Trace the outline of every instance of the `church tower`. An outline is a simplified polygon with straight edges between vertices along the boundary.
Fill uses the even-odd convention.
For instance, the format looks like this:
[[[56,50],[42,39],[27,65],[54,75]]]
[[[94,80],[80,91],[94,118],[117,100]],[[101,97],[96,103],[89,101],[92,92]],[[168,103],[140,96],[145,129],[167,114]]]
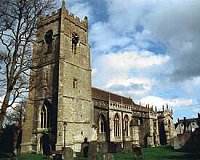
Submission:
[[[89,142],[97,139],[96,130],[94,127],[94,111],[91,94],[91,77],[90,54],[90,50],[88,42],[88,21],[86,16],[83,21],[67,11],[63,2],[62,6],[57,12],[45,17],[39,17],[38,22],[38,28],[36,38],[36,42],[34,45],[33,58],[32,62],[33,68],[31,72],[29,98],[27,103],[25,121],[23,128],[22,152],[35,151],[40,152],[41,150],[42,136],[47,134],[50,140],[53,149],[60,149],[65,146],[71,147],[75,151],[80,151],[82,142],[86,136]]]

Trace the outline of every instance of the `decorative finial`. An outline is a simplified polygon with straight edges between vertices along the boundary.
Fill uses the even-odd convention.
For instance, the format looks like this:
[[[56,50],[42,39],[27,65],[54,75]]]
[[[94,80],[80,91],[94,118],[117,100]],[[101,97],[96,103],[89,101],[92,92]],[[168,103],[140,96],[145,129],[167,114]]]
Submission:
[[[65,0],[62,0],[62,7],[65,7]]]

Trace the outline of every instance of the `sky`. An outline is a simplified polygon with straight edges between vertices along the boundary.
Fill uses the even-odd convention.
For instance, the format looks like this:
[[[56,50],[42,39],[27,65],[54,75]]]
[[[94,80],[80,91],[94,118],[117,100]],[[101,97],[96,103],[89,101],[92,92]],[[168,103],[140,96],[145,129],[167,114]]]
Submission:
[[[186,117],[188,118],[197,117],[197,113],[200,112],[200,19],[200,0],[66,0],[66,9],[82,19],[87,15],[89,23],[89,38],[92,67],[92,85],[95,87],[132,98],[135,103],[145,105],[147,104],[155,106],[162,111],[162,106],[167,104],[174,110],[174,119]],[[60,8],[62,1],[58,0],[58,5]],[[0,97],[1,102],[3,97]]]
[[[174,110],[174,119],[186,117],[188,118],[197,117],[197,113],[200,112],[200,21],[200,0],[120,0],[66,0],[66,8],[82,19],[87,15],[89,22],[89,42],[91,47],[92,75],[92,86],[126,96],[131,97],[135,103],[140,103],[144,105],[148,104],[156,106],[161,110],[162,106],[167,104]]]

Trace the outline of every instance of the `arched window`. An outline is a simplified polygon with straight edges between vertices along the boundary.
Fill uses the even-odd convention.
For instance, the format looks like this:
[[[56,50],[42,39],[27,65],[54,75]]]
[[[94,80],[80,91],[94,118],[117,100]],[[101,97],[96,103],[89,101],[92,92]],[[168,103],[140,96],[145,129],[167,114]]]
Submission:
[[[106,131],[106,121],[104,115],[101,114],[99,118],[99,133],[105,133]]]
[[[125,115],[124,120],[124,134],[125,136],[129,136],[129,127],[128,123],[129,123],[128,115]]]
[[[47,128],[47,119],[48,115],[47,114],[47,110],[45,105],[44,104],[41,110],[41,128]]]
[[[114,135],[115,137],[119,137],[120,135],[120,121],[119,123],[120,119],[118,114],[116,114],[114,118]]]
[[[49,101],[47,100],[45,100],[44,104],[41,109],[40,115],[41,121],[40,119],[41,123],[41,126],[39,127],[44,128],[50,128],[51,126],[51,115],[50,111],[51,107],[50,105],[51,105]]]

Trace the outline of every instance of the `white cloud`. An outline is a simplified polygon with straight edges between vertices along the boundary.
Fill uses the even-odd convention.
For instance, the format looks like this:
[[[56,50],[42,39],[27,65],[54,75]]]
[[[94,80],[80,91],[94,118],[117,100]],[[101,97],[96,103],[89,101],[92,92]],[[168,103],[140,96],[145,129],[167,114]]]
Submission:
[[[137,84],[147,84],[147,86],[151,83],[149,79],[147,79],[140,77],[136,77],[138,78],[124,79],[113,79],[106,87],[108,88],[113,85],[117,84],[121,85],[128,86],[132,83]]]
[[[161,69],[169,59],[169,57],[164,55],[156,55],[150,52],[144,51],[137,52],[135,51],[126,52],[116,53],[105,54],[97,56],[94,60],[93,64],[96,64],[93,66],[95,69],[95,74],[93,77],[93,84],[97,87],[107,89],[120,94],[136,98],[137,99],[147,95],[152,89],[157,77],[154,77],[151,70],[152,69],[154,73],[161,74],[156,71]]]
[[[112,28],[117,31],[120,32],[124,33],[131,32],[135,30],[134,26],[135,26],[139,23],[141,19],[143,19],[145,15],[150,11],[148,10],[155,8],[156,2],[155,0],[147,0],[149,1],[141,0],[136,0],[132,1],[128,0],[123,0],[123,2],[120,0],[108,0],[109,7],[109,20],[111,25],[112,23]]]
[[[160,55],[156,55],[148,51],[141,51],[140,53],[132,51],[128,52],[120,53],[114,53],[108,54],[104,56],[105,60],[106,63],[108,68],[113,68],[124,71],[126,70],[127,71],[132,68],[137,69],[144,69],[152,67],[152,66],[161,65],[169,60],[169,58],[168,56]]]
[[[89,3],[89,2],[81,0],[75,0],[71,1],[67,1],[66,8],[67,6],[67,10],[68,10],[74,14],[75,15],[82,19],[84,19],[85,15],[86,16],[90,19],[91,22],[92,20],[92,9],[90,4]]]
[[[152,80],[146,79],[147,78],[138,77],[137,78],[121,79],[112,79],[108,82],[106,87],[105,88],[109,90],[113,91],[117,93],[131,97],[140,97],[145,95],[151,90],[152,84]]]
[[[98,52],[99,54],[103,52],[104,53],[108,52],[109,51],[114,47],[123,47],[132,40],[128,37],[119,35],[120,34],[115,34],[117,33],[113,30],[112,29],[109,23],[97,22],[91,26],[90,37],[92,38],[90,38],[93,44],[93,46],[94,52]]]
[[[170,76],[172,81],[181,81],[189,79],[200,75],[200,70],[199,72],[200,64],[197,62],[200,57],[199,51],[200,49],[199,45],[200,41],[199,35],[200,33],[199,26],[200,28],[199,14],[200,16],[200,1],[196,0],[189,1],[187,0],[177,1],[173,0],[169,2],[165,3],[162,1],[156,5],[156,9],[148,13],[141,22],[145,26],[143,27],[147,29],[151,32],[151,36],[167,45],[167,49],[170,55],[171,59],[170,63],[173,67],[172,73]]]
[[[103,24],[109,28],[109,32],[105,32],[108,30],[102,29],[101,35],[105,36],[112,31],[111,39],[105,38],[101,39],[100,46],[98,42],[94,45],[100,47],[109,45],[109,50],[116,44],[108,42],[117,41],[116,35],[120,35],[123,39],[130,38],[133,40],[125,41],[124,40],[121,46],[128,47],[125,45],[130,45],[130,42],[134,43],[135,46],[140,48],[147,49],[152,44],[148,41],[155,42],[160,42],[165,45],[171,59],[169,63],[172,67],[172,71],[170,76],[171,80],[176,81],[180,81],[194,77],[200,75],[200,65],[197,60],[200,58],[200,54],[198,54],[200,47],[199,48],[200,39],[198,35],[200,34],[200,23],[199,19],[200,1],[198,0],[190,0],[192,1],[185,0],[179,1],[173,0],[169,1],[161,0],[138,0],[130,1],[126,0],[122,2],[121,0],[107,0],[108,4],[108,10],[109,16],[108,21]],[[139,24],[143,27],[143,31],[139,32],[140,33],[136,32],[136,29]]]
[[[181,98],[167,99],[159,97],[153,96],[148,96],[146,97],[145,97],[141,99],[140,100],[141,103],[144,104],[150,104],[158,107],[158,109],[162,109],[162,105],[166,105],[167,104],[171,107],[175,108],[180,107],[184,107],[192,105],[195,103],[193,99],[185,99]]]

